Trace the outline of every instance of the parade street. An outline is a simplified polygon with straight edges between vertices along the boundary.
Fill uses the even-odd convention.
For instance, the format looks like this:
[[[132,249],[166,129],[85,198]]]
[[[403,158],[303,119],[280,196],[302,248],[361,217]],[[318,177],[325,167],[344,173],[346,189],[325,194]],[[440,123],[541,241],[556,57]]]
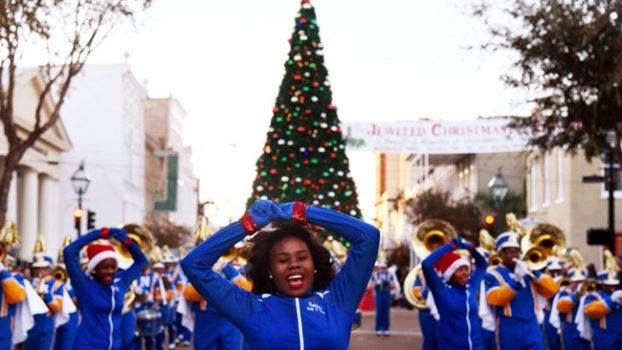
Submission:
[[[350,349],[358,350],[361,349],[375,350],[402,349],[421,349],[422,339],[420,329],[418,322],[417,311],[400,308],[392,308],[391,313],[391,335],[387,337],[377,337],[374,330],[374,324],[375,312],[364,312],[362,326],[351,333]]]

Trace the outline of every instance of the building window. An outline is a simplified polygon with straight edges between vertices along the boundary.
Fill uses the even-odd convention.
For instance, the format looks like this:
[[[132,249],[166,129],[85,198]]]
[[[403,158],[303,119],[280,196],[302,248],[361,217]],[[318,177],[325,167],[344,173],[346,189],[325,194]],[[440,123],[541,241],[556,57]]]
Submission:
[[[557,170],[557,196],[556,201],[560,203],[564,201],[564,166],[563,168],[564,162],[564,149],[558,149],[557,152],[556,166]]]
[[[549,206],[551,202],[551,189],[550,166],[550,154],[546,152],[544,156],[543,167],[543,189],[544,191],[543,206]]]
[[[529,210],[534,212],[537,208],[537,166],[535,162],[536,161],[532,161],[530,167],[530,201]]]

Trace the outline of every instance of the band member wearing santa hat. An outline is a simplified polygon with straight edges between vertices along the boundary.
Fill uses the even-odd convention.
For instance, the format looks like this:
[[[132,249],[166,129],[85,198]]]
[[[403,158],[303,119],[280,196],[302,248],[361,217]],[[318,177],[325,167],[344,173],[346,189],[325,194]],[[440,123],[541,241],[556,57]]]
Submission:
[[[15,305],[23,302],[26,298],[26,292],[24,286],[20,284],[16,278],[12,275],[10,270],[6,268],[0,260],[0,262],[0,337],[0,349],[5,350],[12,349],[12,326],[15,313]]]
[[[422,262],[422,269],[430,291],[434,297],[440,317],[438,325],[436,329],[438,349],[483,349],[481,334],[481,329],[477,305],[477,292],[486,271],[487,263],[485,259],[478,251],[474,249],[474,245],[459,238],[456,238],[433,252]],[[475,272],[470,273],[470,261],[454,252],[455,249],[468,249],[475,260]]]
[[[379,233],[376,228],[348,215],[317,206],[306,206],[300,202],[281,204],[265,200],[255,202],[241,220],[222,229],[193,250],[180,263],[190,282],[207,301],[241,330],[250,348],[255,349],[347,349],[355,311],[369,281],[379,245]],[[250,254],[248,276],[253,282],[253,294],[235,286],[212,269],[220,256],[246,235],[257,232]],[[352,244],[347,261],[335,278],[331,264],[329,252],[316,241],[305,226],[307,220],[345,238]]]
[[[542,309],[538,304],[540,298],[538,294],[549,300],[557,291],[558,287],[551,277],[536,271],[530,271],[524,261],[520,259],[521,253],[518,235],[513,230],[500,234],[496,239],[496,248],[502,259],[502,263],[488,270],[485,276],[486,297],[488,304],[494,308],[494,313],[497,318],[496,342],[499,348],[504,350],[525,349],[533,350],[544,349],[543,335],[540,329],[536,313],[541,313]]]
[[[79,335],[74,345],[74,349],[121,349],[121,317],[124,296],[133,281],[139,277],[142,269],[147,263],[147,259],[135,242],[129,239],[125,230],[118,228],[103,228],[91,231],[78,239],[65,248],[64,256],[68,274],[72,282],[81,312],[82,318],[78,331]],[[134,262],[128,269],[118,272],[118,257],[112,245],[96,243],[88,244],[99,239],[115,239],[122,243],[129,251]],[[80,250],[86,245],[89,260],[87,266],[86,273],[80,269]]]

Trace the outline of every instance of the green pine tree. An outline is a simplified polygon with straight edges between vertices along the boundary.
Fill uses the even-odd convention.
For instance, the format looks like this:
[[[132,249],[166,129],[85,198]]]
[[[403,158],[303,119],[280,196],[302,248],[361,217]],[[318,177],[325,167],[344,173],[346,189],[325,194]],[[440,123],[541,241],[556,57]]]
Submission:
[[[332,94],[327,71],[324,65],[323,47],[319,35],[319,30],[314,9],[308,0],[303,0],[298,14],[295,20],[295,28],[290,41],[291,48],[285,66],[286,71],[273,110],[273,115],[262,154],[256,163],[257,173],[248,205],[257,199],[269,199],[285,202],[298,200],[311,204],[332,208],[356,217],[361,217],[355,185],[349,170],[349,162],[345,152],[345,145],[336,108],[332,103]]]

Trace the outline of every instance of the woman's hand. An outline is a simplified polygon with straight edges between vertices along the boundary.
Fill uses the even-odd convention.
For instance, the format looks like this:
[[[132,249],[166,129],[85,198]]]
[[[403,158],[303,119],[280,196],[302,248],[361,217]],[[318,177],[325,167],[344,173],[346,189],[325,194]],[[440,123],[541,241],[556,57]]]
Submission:
[[[279,205],[272,201],[266,200],[258,200],[249,208],[248,213],[252,219],[260,228],[265,226],[269,223],[274,220],[284,220],[289,219],[289,216],[285,215]]]
[[[471,242],[459,237],[457,237],[452,239],[452,244],[455,248],[456,249],[460,249],[469,250],[474,249],[474,244]]]
[[[109,228],[109,237],[115,239],[121,243],[125,243],[129,238],[127,233],[124,229],[120,228]]]

